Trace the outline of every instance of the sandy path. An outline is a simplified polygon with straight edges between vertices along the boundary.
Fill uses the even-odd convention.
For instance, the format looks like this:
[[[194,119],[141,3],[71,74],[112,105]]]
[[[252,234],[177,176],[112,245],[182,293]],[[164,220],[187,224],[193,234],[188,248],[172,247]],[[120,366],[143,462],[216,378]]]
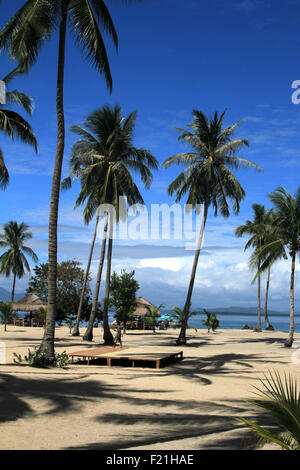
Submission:
[[[209,334],[204,330],[189,333],[188,346],[179,348],[173,345],[178,334],[175,330],[161,331],[155,335],[151,332],[129,332],[125,337],[124,345],[130,347],[149,347],[183,351],[184,360],[162,369],[121,367],[117,366],[110,368],[98,365],[72,364],[66,369],[38,369],[13,363],[13,352],[25,353],[39,343],[43,333],[42,328],[9,327],[9,332],[0,331],[0,341],[4,341],[6,349],[6,365],[0,364],[0,449],[103,449],[107,450],[136,449],[178,449],[182,450],[250,448],[254,441],[244,427],[234,419],[243,416],[262,418],[242,400],[252,395],[252,387],[269,370],[277,370],[299,376],[300,364],[293,363],[292,356],[296,349],[283,348],[283,342],[288,334],[280,332],[268,332],[256,333],[245,330],[220,330],[215,334]],[[82,350],[91,344],[70,336],[66,327],[56,329],[56,352]],[[96,328],[94,340],[95,347],[102,343],[102,330]],[[300,333],[294,336],[300,340]]]

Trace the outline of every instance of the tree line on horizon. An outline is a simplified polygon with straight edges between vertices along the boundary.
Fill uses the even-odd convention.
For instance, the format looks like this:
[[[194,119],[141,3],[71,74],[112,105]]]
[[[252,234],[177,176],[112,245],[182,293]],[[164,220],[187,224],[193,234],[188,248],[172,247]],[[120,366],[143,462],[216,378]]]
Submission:
[[[137,117],[136,110],[124,117],[120,106],[105,105],[96,109],[88,115],[83,125],[73,125],[70,131],[79,137],[71,151],[69,176],[61,182],[62,164],[64,155],[65,133],[63,99],[67,25],[71,24],[71,31],[75,39],[81,46],[83,54],[91,61],[99,74],[104,76],[108,90],[112,90],[112,79],[102,31],[108,34],[117,48],[118,38],[112,19],[104,2],[93,0],[78,1],[64,0],[48,2],[41,0],[28,0],[7,23],[0,33],[0,49],[18,64],[6,81],[10,81],[16,74],[29,73],[32,66],[37,62],[42,47],[58,30],[59,40],[57,75],[57,145],[50,202],[49,220],[47,291],[47,315],[44,335],[38,353],[45,353],[45,360],[51,363],[54,359],[55,324],[57,313],[57,231],[58,207],[61,188],[65,190],[71,187],[73,181],[80,181],[80,191],[74,207],[85,205],[83,212],[84,221],[87,225],[95,216],[95,228],[77,311],[77,320],[73,334],[78,335],[83,301],[92,259],[99,221],[98,207],[102,204],[110,204],[115,208],[116,220],[106,210],[96,283],[87,330],[83,338],[92,341],[92,332],[106,254],[106,277],[103,310],[104,344],[112,344],[113,339],[108,322],[108,316],[114,224],[119,222],[123,215],[119,205],[119,196],[126,196],[129,206],[144,202],[140,190],[135,181],[135,175],[148,190],[153,180],[153,171],[158,169],[158,161],[150,150],[133,146],[134,127]],[[233,137],[242,120],[224,128],[223,123],[226,110],[220,114],[216,111],[210,119],[202,111],[195,109],[192,113],[193,119],[188,125],[188,129],[176,129],[179,133],[178,141],[183,142],[189,147],[189,151],[169,156],[163,164],[164,169],[175,164],[184,168],[168,187],[167,192],[178,202],[184,198],[195,209],[199,204],[203,206],[203,217],[185,302],[183,308],[183,319],[177,342],[178,346],[186,344],[186,332],[199,257],[209,209],[228,219],[230,212],[238,215],[245,192],[234,174],[234,170],[245,169],[263,170],[260,166],[236,155],[250,143],[246,140]],[[254,221],[238,228],[236,236],[251,235],[247,247],[255,248],[250,263],[258,283],[259,302],[257,331],[261,330],[260,309],[260,282],[262,274],[269,271],[272,264],[280,258],[291,258],[290,295],[290,332],[285,346],[292,346],[294,330],[294,284],[296,255],[300,250],[300,188],[294,197],[283,188],[279,188],[269,195],[274,208],[268,215],[256,208]],[[37,149],[36,139],[30,126],[20,115],[12,117],[12,112],[0,106],[0,129],[13,140],[15,136]],[[12,273],[15,279],[20,272],[14,265],[17,254],[26,268],[27,261],[16,243],[12,241],[5,231],[0,237],[0,248],[9,248],[0,258],[1,272],[7,275]],[[32,101],[27,95],[15,92],[10,101],[18,104],[30,114]],[[4,161],[4,156],[0,152],[0,184],[4,190],[9,181],[9,174]],[[28,256],[37,256],[22,245],[24,240],[19,245]]]

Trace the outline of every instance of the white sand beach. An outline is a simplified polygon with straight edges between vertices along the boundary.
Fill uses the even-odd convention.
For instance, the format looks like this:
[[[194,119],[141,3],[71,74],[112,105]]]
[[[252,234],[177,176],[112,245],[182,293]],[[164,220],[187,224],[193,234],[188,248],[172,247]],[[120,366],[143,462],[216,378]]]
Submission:
[[[253,448],[253,435],[235,418],[250,417],[261,421],[262,415],[242,399],[253,396],[253,385],[259,385],[259,378],[269,371],[299,375],[300,364],[292,360],[298,350],[283,347],[287,333],[265,331],[258,333],[248,330],[219,330],[214,334],[208,334],[206,330],[188,331],[188,346],[181,347],[175,346],[178,330],[159,331],[158,333],[130,331],[123,337],[124,347],[159,350],[183,351],[183,360],[159,369],[138,366],[134,367],[76,364],[71,364],[65,369],[40,369],[13,362],[13,353],[26,354],[28,350],[39,344],[44,329],[9,325],[6,333],[1,325],[0,341],[4,342],[6,353],[6,364],[0,364],[0,449],[96,449],[100,450],[157,449],[163,450],[242,449]],[[95,329],[93,344],[84,342],[81,337],[72,337],[66,327],[56,328],[56,352],[71,352],[102,345],[102,329]],[[300,339],[298,332],[294,339]]]

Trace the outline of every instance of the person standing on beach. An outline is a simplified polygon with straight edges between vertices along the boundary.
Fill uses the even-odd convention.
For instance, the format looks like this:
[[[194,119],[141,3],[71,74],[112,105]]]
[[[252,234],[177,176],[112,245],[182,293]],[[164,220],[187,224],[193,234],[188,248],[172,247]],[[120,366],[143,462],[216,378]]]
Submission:
[[[118,320],[117,324],[116,335],[114,339],[114,343],[113,346],[114,348],[119,341],[120,347],[122,347],[122,340],[121,338],[122,334],[122,330],[120,322]]]

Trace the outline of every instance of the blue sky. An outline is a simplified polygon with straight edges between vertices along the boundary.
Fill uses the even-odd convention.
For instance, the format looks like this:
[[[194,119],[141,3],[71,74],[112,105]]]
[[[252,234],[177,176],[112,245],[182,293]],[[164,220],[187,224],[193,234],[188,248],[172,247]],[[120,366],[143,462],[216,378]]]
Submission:
[[[119,36],[119,53],[115,52],[110,39],[106,41],[114,84],[111,96],[107,91],[103,78],[96,73],[74,45],[72,37],[68,35],[65,80],[65,108],[67,129],[73,124],[81,124],[89,112],[105,104],[120,104],[125,115],[134,110],[138,111],[135,139],[135,146],[149,148],[161,164],[169,155],[188,149],[178,139],[174,127],[184,127],[191,121],[193,109],[199,109],[208,115],[227,109],[225,126],[244,118],[237,135],[248,139],[251,147],[239,154],[263,167],[265,172],[239,171],[237,175],[247,194],[239,214],[226,220],[210,213],[193,296],[193,307],[227,307],[231,305],[256,306],[256,286],[252,286],[247,264],[248,254],[243,252],[244,240],[235,239],[234,228],[253,216],[251,206],[256,201],[269,207],[268,193],[281,185],[294,194],[299,183],[300,106],[292,103],[292,82],[300,78],[300,45],[299,22],[300,6],[296,0],[209,0],[146,0],[133,7],[123,7],[119,1],[107,2]],[[31,243],[43,263],[47,258],[47,231],[49,200],[56,145],[56,116],[55,105],[57,50],[57,34],[44,46],[38,62],[27,76],[20,77],[11,85],[31,95],[36,103],[31,123],[38,138],[39,152],[36,156],[31,148],[18,142],[12,143],[1,135],[1,146],[11,178],[8,188],[0,194],[1,202],[0,225],[12,220],[28,222],[34,237]],[[139,294],[158,304],[183,306],[194,252],[185,250],[183,242],[160,240],[124,240],[115,244],[113,270],[134,269],[141,286]],[[79,187],[75,184],[71,191],[61,193],[59,227],[59,260],[76,258],[86,263],[93,225],[84,226],[80,210],[72,211]],[[282,262],[273,267],[270,296],[271,309],[288,310],[289,262]],[[155,174],[151,191],[142,190],[146,205],[175,202],[166,194],[166,188],[178,173],[178,166],[167,170],[160,167]],[[11,0],[0,5],[2,26],[23,2]],[[74,137],[67,131],[63,176],[68,174],[68,161]],[[28,277],[17,282],[16,291],[24,292]],[[3,76],[12,66],[6,57],[2,57]],[[11,280],[1,277],[0,286],[10,290]],[[98,243],[93,263],[93,275],[97,271]],[[296,287],[299,293],[300,279],[296,275]]]

